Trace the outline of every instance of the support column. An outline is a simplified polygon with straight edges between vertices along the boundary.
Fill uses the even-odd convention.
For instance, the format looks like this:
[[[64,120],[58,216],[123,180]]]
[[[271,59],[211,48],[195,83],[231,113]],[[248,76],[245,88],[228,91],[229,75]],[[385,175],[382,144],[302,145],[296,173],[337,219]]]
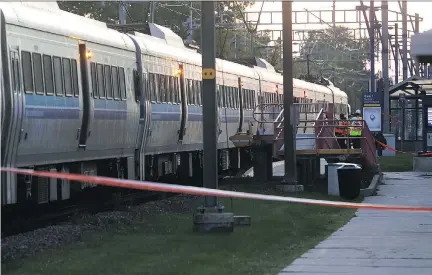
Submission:
[[[203,170],[203,185],[205,188],[218,189],[218,184],[217,140],[218,136],[217,129],[217,107],[216,84],[216,58],[215,13],[214,6],[215,2],[211,1],[202,1],[201,6],[201,32],[202,64],[202,70],[203,88],[202,92],[203,104],[203,151],[204,155]],[[218,203],[217,197],[213,196],[206,196],[204,200],[204,207],[199,208],[197,213],[194,216],[194,231],[203,232],[232,232],[234,228],[234,217],[232,213],[222,213],[224,207]]]
[[[389,79],[388,52],[389,54],[388,47],[388,1],[381,1],[382,9],[381,7],[382,13],[382,60],[383,82],[384,93],[383,96],[383,109],[384,113],[383,120],[382,131],[385,135],[389,133],[389,103],[390,105],[389,98]]]
[[[293,71],[292,40],[292,1],[282,1],[283,45],[283,83],[284,105],[284,166],[285,170],[281,188],[286,191],[297,191],[298,189],[303,190],[303,186],[297,185],[296,153],[294,116],[293,95]]]

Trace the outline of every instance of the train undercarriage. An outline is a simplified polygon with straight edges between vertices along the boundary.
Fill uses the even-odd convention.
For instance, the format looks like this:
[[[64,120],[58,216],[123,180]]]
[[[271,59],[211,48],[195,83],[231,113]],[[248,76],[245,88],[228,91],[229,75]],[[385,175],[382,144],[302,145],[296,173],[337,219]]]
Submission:
[[[118,195],[132,191],[121,188],[106,187],[86,182],[77,182],[60,179],[16,175],[16,203],[3,205],[3,209],[8,208],[30,207],[45,204],[63,204],[71,200],[78,200],[83,197],[92,196],[98,196],[98,192],[105,192],[104,189]],[[149,155],[145,157],[145,180],[157,182],[162,182],[196,186],[202,186],[202,178],[203,156],[202,151],[186,152],[155,155]],[[33,170],[79,174],[93,176],[101,176],[122,179],[140,180],[137,173],[140,163],[133,157],[110,159],[42,166],[26,167]],[[231,148],[218,150],[218,169],[220,177],[234,176],[249,169],[252,165],[252,155],[249,148]]]

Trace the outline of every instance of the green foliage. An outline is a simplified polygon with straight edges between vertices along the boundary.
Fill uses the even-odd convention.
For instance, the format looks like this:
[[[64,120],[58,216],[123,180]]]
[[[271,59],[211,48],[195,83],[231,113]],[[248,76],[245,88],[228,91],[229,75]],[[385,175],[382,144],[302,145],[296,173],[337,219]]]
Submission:
[[[262,48],[269,43],[270,39],[269,34],[257,35],[255,31],[255,26],[248,26],[243,29],[236,28],[229,29],[223,26],[244,25],[244,12],[246,8],[254,4],[254,2],[235,2],[221,1],[216,3],[215,9],[217,13],[216,18],[216,22],[218,26],[216,33],[217,49],[217,56],[220,58],[230,59],[251,57],[252,55],[264,57],[270,57],[274,56],[274,48]],[[151,20],[151,2],[130,2],[108,1],[89,2],[87,1],[58,1],[59,7],[64,10],[101,21],[113,24],[118,23],[119,13],[119,5],[127,6],[126,23],[144,23],[145,27]],[[189,19],[192,10],[192,16],[196,25],[199,26],[201,14],[200,11],[201,2],[193,2],[183,1],[173,1],[169,2],[154,2],[155,10],[153,14],[154,23],[168,27],[185,40],[188,35],[188,26],[184,23]],[[198,27],[193,33],[193,38],[198,45],[201,41],[201,29]],[[250,38],[252,33],[253,39]]]
[[[298,77],[303,77],[307,75],[307,64],[306,60],[309,59],[309,73],[312,75],[322,75],[330,80],[339,88],[347,93],[349,98],[349,102],[353,109],[361,106],[363,92],[368,90],[369,70],[365,69],[366,64],[369,60],[369,39],[355,39],[348,28],[340,27],[326,29],[321,32],[310,32],[308,39],[300,49],[300,58],[294,61],[294,75]]]

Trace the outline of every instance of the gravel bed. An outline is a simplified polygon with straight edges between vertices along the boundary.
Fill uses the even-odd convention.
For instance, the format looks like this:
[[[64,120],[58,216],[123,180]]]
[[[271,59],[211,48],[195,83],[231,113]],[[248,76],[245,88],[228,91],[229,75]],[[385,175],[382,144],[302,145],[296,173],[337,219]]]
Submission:
[[[81,241],[84,235],[92,232],[105,230],[115,228],[119,226],[130,225],[143,219],[143,217],[156,215],[162,213],[185,213],[193,211],[200,203],[199,196],[185,195],[179,195],[177,196],[130,207],[127,211],[121,211],[103,212],[92,215],[84,215],[73,217],[67,222],[4,238],[1,241],[1,250],[2,262],[21,259],[34,255],[42,251]]]

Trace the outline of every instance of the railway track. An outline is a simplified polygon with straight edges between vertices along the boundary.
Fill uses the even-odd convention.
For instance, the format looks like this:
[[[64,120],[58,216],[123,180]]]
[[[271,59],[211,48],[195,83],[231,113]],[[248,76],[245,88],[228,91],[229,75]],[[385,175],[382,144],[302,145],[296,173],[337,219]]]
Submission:
[[[57,203],[39,205],[35,204],[29,204],[10,211],[2,211],[2,238],[19,234],[68,221],[75,216],[85,214],[95,214],[100,212],[117,210],[124,211],[127,205],[136,205],[169,197],[177,196],[179,194],[144,191],[118,190],[111,190],[100,192],[91,190],[89,194],[74,200],[55,202]],[[220,177],[219,185],[223,186],[227,186],[235,182],[237,183],[244,182],[237,177]]]
[[[90,202],[73,203],[62,206],[58,206],[54,205],[51,207],[44,206],[32,211],[27,210],[23,212],[13,211],[7,214],[5,218],[2,214],[2,238],[30,231],[36,230],[36,229],[68,221],[75,216],[85,214],[95,214],[99,212],[119,210],[124,210],[126,205],[133,204],[138,204],[156,200],[167,196],[161,193],[151,192],[145,192],[141,191],[119,196],[114,195],[111,199],[100,199]]]

